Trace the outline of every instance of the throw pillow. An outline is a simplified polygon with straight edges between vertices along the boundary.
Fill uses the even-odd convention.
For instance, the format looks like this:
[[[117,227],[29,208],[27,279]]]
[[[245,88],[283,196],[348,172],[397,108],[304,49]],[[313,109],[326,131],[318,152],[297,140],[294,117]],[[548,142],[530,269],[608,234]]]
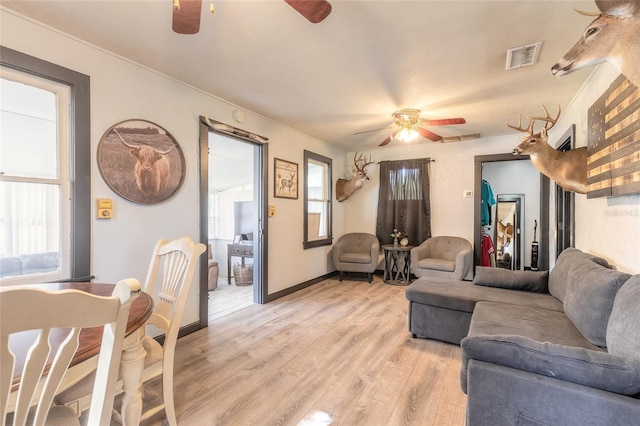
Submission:
[[[548,271],[515,271],[499,268],[477,266],[475,276],[473,280],[473,284],[477,285],[527,291],[544,293],[548,292]]]
[[[475,359],[529,372],[607,391],[628,395],[637,395],[640,391],[640,361],[613,355],[606,352],[536,341],[526,337],[514,335],[483,335],[464,338],[461,342],[463,365],[464,370],[469,359]]]
[[[640,275],[635,275],[627,281],[620,289],[616,295],[607,328],[606,340],[608,351],[613,354],[621,356],[634,358],[640,361]]]
[[[608,262],[604,259],[588,253],[585,253],[578,249],[569,247],[565,249],[557,258],[556,263],[549,276],[549,292],[559,301],[564,302],[566,291],[570,284],[569,277],[572,270],[579,269],[584,265],[589,265],[594,262],[610,269]]]
[[[606,333],[607,325],[616,294],[624,282],[630,278],[629,274],[606,268],[594,262],[588,262],[570,270],[567,280],[571,283],[567,288],[563,304],[563,308],[567,316],[585,338],[596,346],[606,347]]]

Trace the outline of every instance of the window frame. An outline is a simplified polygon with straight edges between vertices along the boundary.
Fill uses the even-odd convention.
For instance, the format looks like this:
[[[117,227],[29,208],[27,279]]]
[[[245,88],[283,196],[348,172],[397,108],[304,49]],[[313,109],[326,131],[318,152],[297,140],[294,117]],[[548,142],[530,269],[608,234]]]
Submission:
[[[303,217],[303,248],[305,249],[323,246],[332,244],[333,239],[332,232],[332,201],[333,197],[332,184],[332,159],[310,151],[304,150],[304,188],[303,192],[304,196]],[[325,177],[326,193],[326,204],[327,212],[325,224],[327,231],[327,237],[314,240],[309,240],[308,226],[309,224],[308,218],[309,208],[309,192],[308,188],[309,180],[309,165],[311,161],[322,163],[326,164],[327,176]]]
[[[91,170],[90,107],[90,77],[80,73],[0,45],[0,66],[55,82],[67,86],[69,90],[69,105],[68,170],[71,197],[70,206],[70,222],[71,232],[69,266],[70,280],[79,281],[87,281],[93,278],[90,274],[91,243]]]

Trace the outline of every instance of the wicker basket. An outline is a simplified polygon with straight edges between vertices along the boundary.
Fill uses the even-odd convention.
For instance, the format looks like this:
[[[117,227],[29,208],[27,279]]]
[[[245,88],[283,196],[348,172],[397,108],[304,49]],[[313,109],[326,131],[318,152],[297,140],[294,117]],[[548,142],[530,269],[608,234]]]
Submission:
[[[235,280],[235,286],[249,286],[253,284],[253,264],[241,265],[238,263],[233,264],[233,276]]]

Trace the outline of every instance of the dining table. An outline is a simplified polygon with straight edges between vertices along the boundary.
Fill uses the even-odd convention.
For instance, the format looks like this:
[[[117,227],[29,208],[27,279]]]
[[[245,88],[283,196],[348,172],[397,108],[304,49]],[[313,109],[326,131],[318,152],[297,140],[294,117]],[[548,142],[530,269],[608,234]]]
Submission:
[[[145,324],[152,313],[154,304],[151,296],[141,290],[130,308],[120,366],[120,375],[123,386],[123,392],[121,410],[123,425],[137,425],[140,421],[142,410],[141,388],[142,382],[142,375],[146,353],[142,343],[146,333]],[[82,328],[79,337],[79,345],[60,386],[57,392],[59,393],[69,388],[96,369],[102,340],[103,327]],[[34,341],[34,332],[26,331],[11,335],[11,346],[16,356],[16,361],[9,405],[15,404],[16,391],[21,379],[25,355]],[[84,291],[97,296],[111,296],[115,285],[106,283],[80,282],[61,282],[57,283],[27,284],[21,287],[30,287],[54,291],[71,289]],[[56,348],[63,341],[67,334],[65,330],[53,330],[50,340],[52,348]],[[45,367],[46,372],[54,359],[50,358]],[[79,413],[79,407],[75,407]]]

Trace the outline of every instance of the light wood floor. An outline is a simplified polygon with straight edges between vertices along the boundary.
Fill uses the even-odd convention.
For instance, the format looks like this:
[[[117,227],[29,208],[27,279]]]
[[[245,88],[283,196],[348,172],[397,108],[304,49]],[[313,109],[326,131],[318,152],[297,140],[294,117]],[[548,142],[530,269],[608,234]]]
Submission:
[[[330,415],[334,425],[365,425],[370,426],[403,425],[464,425],[466,398],[459,386],[460,350],[458,346],[422,339],[413,339],[407,329],[407,301],[404,295],[405,287],[385,285],[378,275],[370,285],[364,277],[339,283],[337,276],[265,305],[253,305],[213,320],[209,327],[179,339],[176,350],[174,384],[177,417],[179,425],[294,425],[318,411]],[[146,398],[159,399],[160,386],[158,380],[145,387]],[[166,424],[161,414],[147,423],[153,425]]]
[[[253,304],[253,286],[236,286],[232,278],[232,285],[229,285],[226,277],[222,277],[219,281],[216,289],[208,292],[208,322],[211,323],[224,316],[249,306]]]

